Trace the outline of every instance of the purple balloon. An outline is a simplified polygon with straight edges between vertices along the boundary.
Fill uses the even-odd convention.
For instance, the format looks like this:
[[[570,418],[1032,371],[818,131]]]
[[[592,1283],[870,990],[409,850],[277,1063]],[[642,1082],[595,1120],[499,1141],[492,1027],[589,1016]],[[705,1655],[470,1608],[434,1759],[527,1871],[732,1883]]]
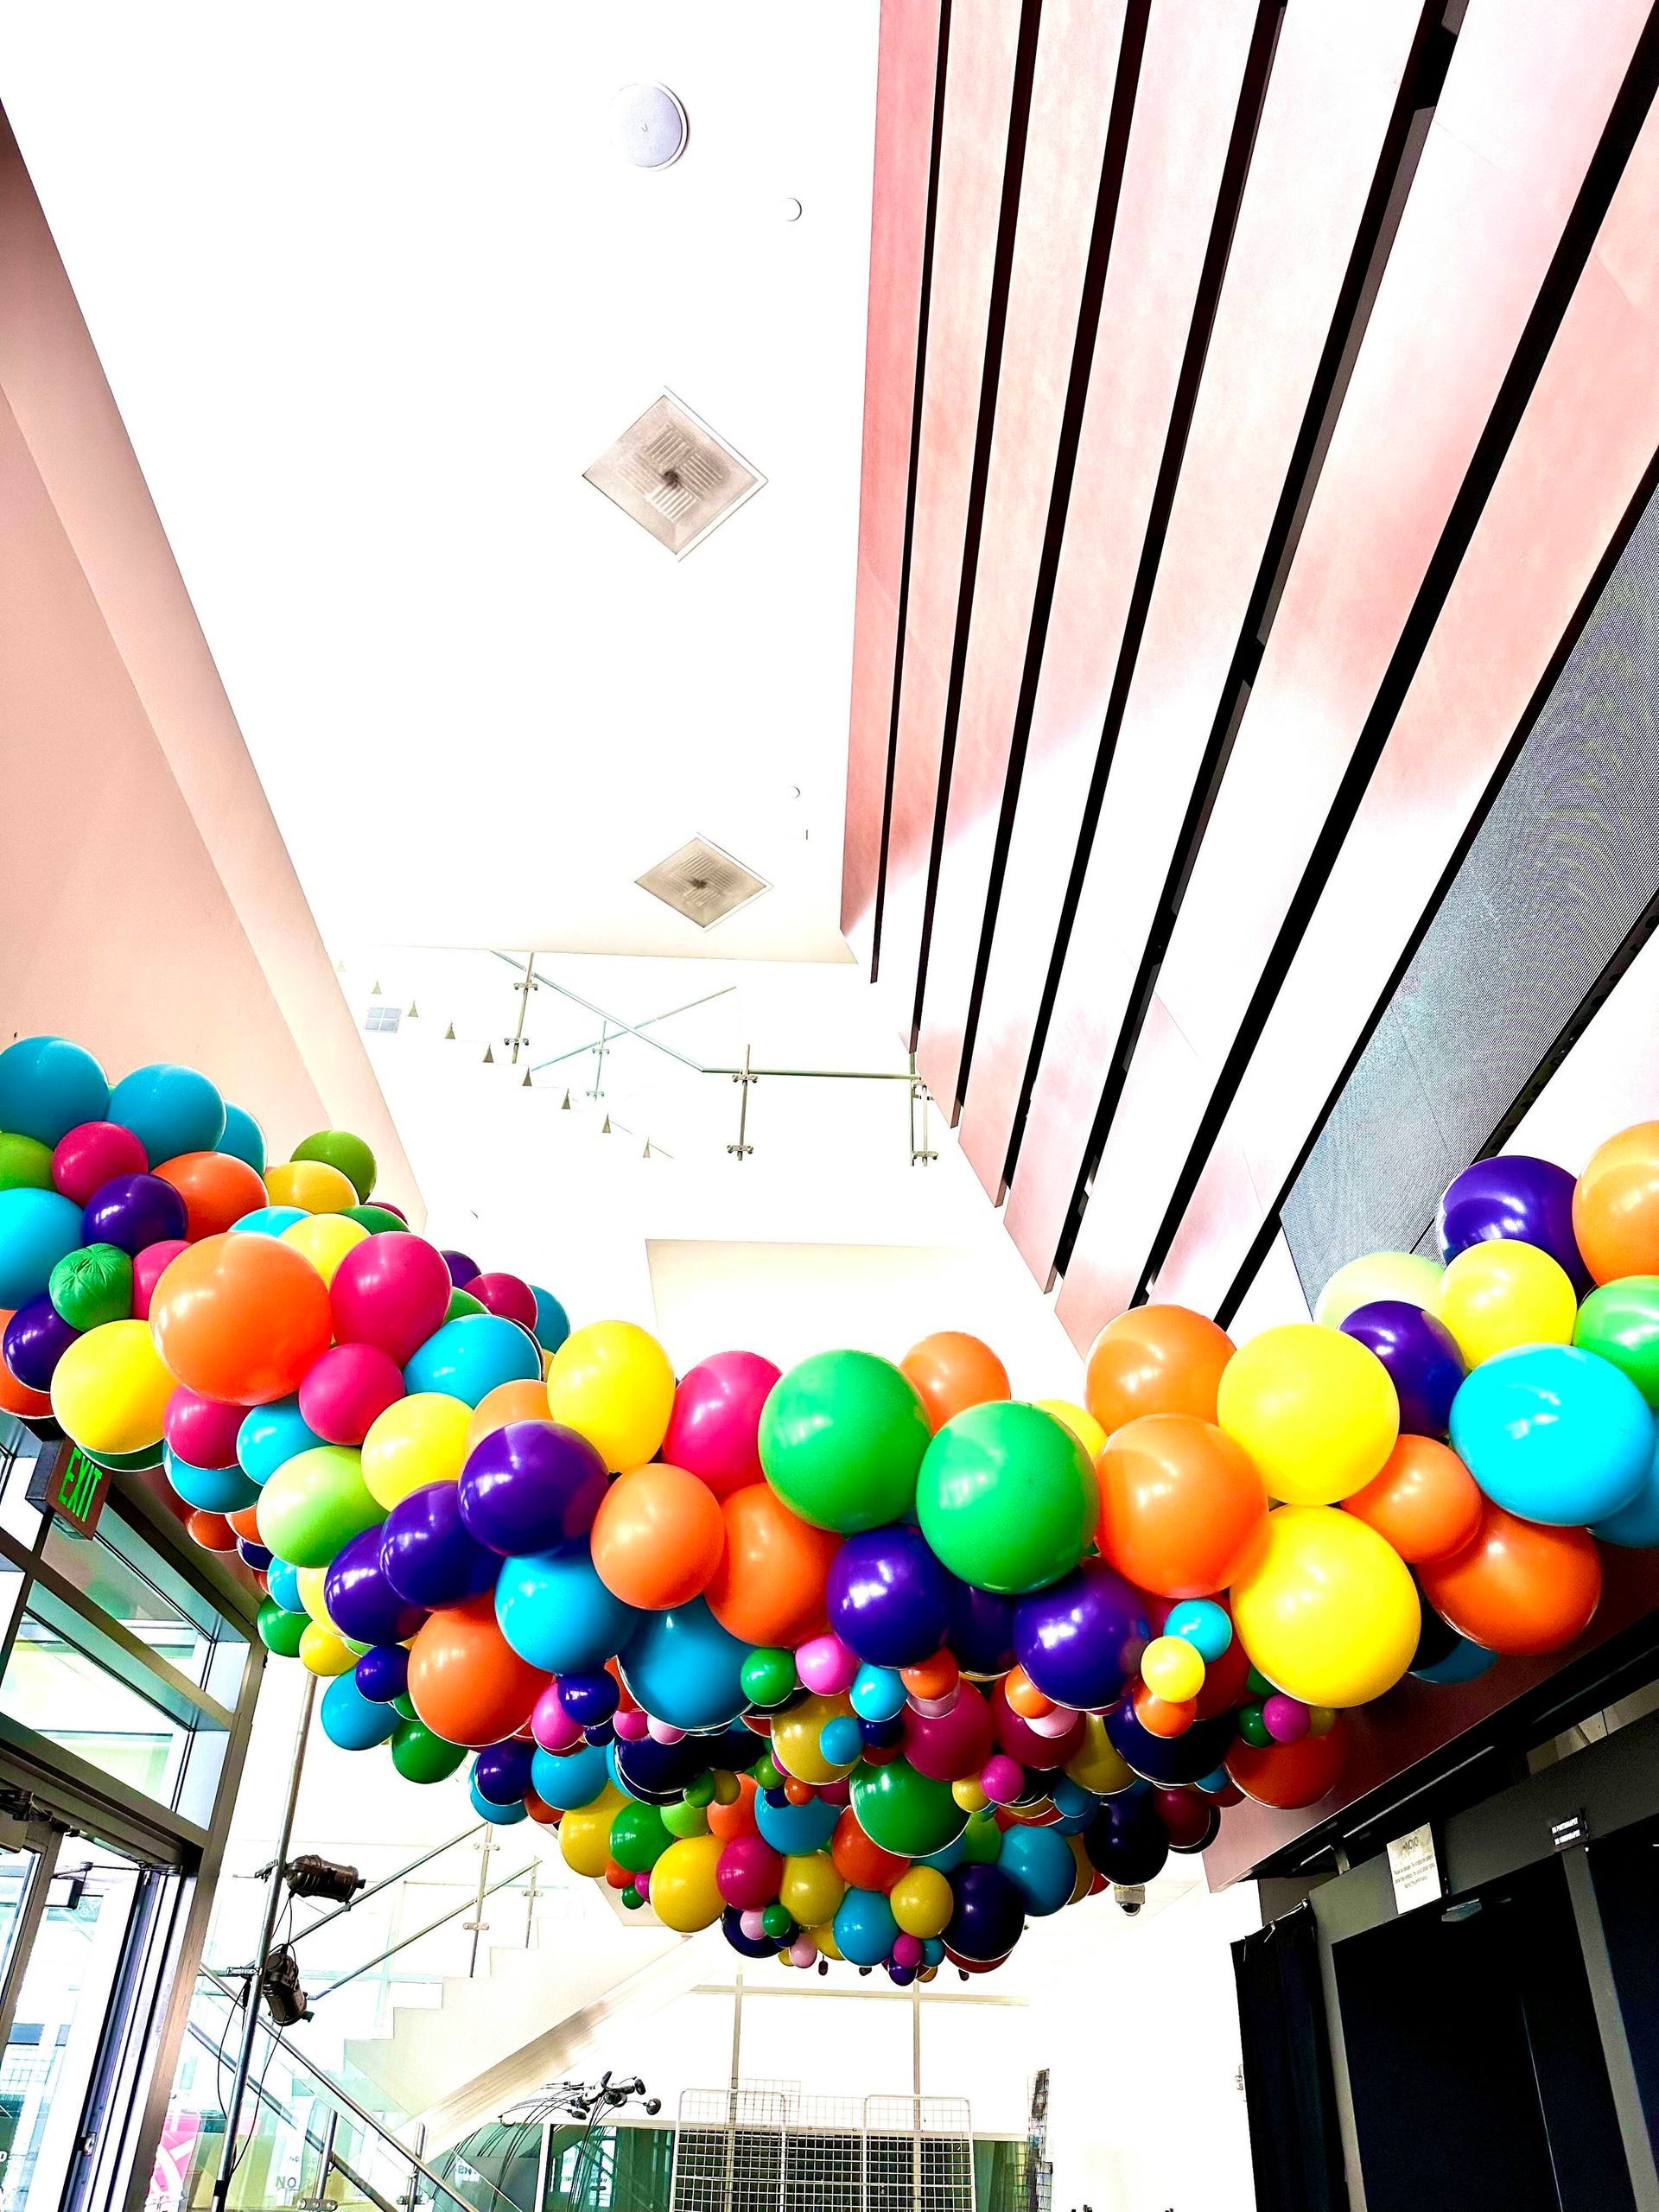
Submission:
[[[359,1657],[354,1667],[354,1680],[359,1693],[373,1702],[388,1703],[407,1693],[409,1654],[401,1645],[375,1645]]]
[[[1103,1709],[1118,1699],[1137,1669],[1151,1632],[1142,1595],[1104,1560],[1090,1560],[1053,1586],[1019,1599],[1014,1611],[1014,1643],[1018,1661],[1042,1695],[1076,1710]]]
[[[440,1255],[448,1267],[453,1286],[460,1288],[476,1277],[481,1271],[475,1262],[462,1251],[442,1249]]]
[[[948,1873],[955,1904],[943,1939],[950,1948],[976,1962],[1000,1960],[1012,1949],[1025,1929],[1025,1910],[1020,1893],[1008,1876],[995,1864],[975,1862],[958,1865]]]
[[[474,1763],[472,1778],[479,1795],[493,1804],[506,1805],[522,1802],[531,1784],[531,1765],[537,1747],[533,1743],[511,1737],[480,1749]]]
[[[392,1508],[380,1530],[379,1561],[390,1586],[409,1604],[435,1609],[454,1605],[493,1587],[500,1567],[499,1557],[469,1535],[461,1522],[457,1486],[445,1481],[415,1491]]]
[[[741,1914],[737,1908],[728,1905],[723,1909],[721,1923],[722,1933],[730,1947],[742,1956],[751,1959],[776,1959],[780,1946],[775,1939],[764,1936],[755,1938],[746,1936],[741,1930]]]
[[[826,1599],[831,1628],[861,1660],[874,1667],[898,1668],[920,1663],[938,1650],[950,1624],[950,1591],[948,1575],[918,1529],[893,1524],[848,1536],[833,1559],[827,1579]]]
[[[354,1535],[336,1555],[325,1574],[324,1598],[327,1612],[343,1637],[370,1644],[397,1644],[414,1635],[426,1617],[423,1609],[404,1599],[388,1580],[380,1560],[382,1529],[377,1526]]]
[[[55,1368],[66,1350],[83,1333],[63,1320],[43,1292],[17,1308],[4,1326],[3,1358],[17,1382],[40,1392],[48,1391]]]
[[[1373,1351],[1387,1370],[1399,1400],[1402,1432],[1442,1439],[1447,1432],[1452,1402],[1465,1375],[1465,1364],[1456,1341],[1444,1324],[1421,1308],[1402,1300],[1377,1300],[1356,1308],[1340,1323],[1340,1330]]]
[[[1134,1885],[1152,1881],[1165,1866],[1170,1848],[1168,1833],[1149,1795],[1121,1795],[1108,1801],[1083,1832],[1085,1853],[1096,1870],[1113,1884]]]
[[[1177,1737],[1163,1738],[1146,1729],[1135,1710],[1132,1697],[1127,1695],[1106,1712],[1103,1721],[1108,1739],[1134,1773],[1163,1788],[1189,1785],[1219,1769],[1236,1735],[1236,1716],[1232,1711],[1194,1722]],[[1135,1881],[1140,1876],[1121,1876],[1113,1878]]]
[[[557,1694],[563,1711],[578,1726],[591,1727],[609,1721],[620,1705],[620,1691],[615,1678],[604,1670],[595,1672],[567,1674],[560,1678]]]
[[[946,1640],[963,1671],[972,1675],[992,1676],[1005,1673],[1014,1662],[1013,1641],[1014,1599],[964,1583],[953,1576],[949,1584],[950,1620]]]
[[[238,1555],[244,1564],[256,1572],[263,1572],[269,1568],[274,1555],[268,1548],[249,1540],[238,1539],[236,1548]]]
[[[135,1173],[115,1177],[97,1189],[83,1211],[82,1231],[85,1244],[109,1243],[133,1256],[151,1244],[187,1237],[188,1213],[184,1198],[173,1185],[149,1173]]]
[[[1497,1239],[1522,1242],[1546,1251],[1564,1268],[1581,1296],[1591,1287],[1591,1278],[1577,1247],[1571,1216],[1575,1179],[1567,1170],[1542,1160],[1516,1154],[1476,1161],[1453,1179],[1440,1203],[1436,1227],[1442,1257],[1447,1261],[1481,1241]]]
[[[468,1457],[459,1480],[461,1520],[472,1537],[503,1555],[518,1556],[550,1550],[590,1530],[608,1480],[604,1461],[593,1445],[574,1430],[551,1421],[533,1420],[511,1423],[481,1440]]]

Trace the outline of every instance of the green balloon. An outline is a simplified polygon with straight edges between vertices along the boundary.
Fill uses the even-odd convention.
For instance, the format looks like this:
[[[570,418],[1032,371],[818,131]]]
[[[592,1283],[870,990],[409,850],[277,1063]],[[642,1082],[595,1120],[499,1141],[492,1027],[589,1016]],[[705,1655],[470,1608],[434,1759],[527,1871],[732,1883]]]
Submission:
[[[922,1400],[906,1376],[888,1361],[858,1351],[834,1351],[813,1356],[785,1373],[766,1397],[760,1421],[759,1446],[763,1471],[776,1493],[796,1515],[817,1526],[851,1535],[903,1518],[915,1497],[918,1472],[929,1444],[929,1427]]]
[[[963,1581],[999,1594],[1016,1595],[1043,1588],[1073,1570],[1095,1537],[1099,1497],[1093,1467],[1082,1445],[1071,1431],[1035,1405],[996,1401],[971,1407],[944,1424],[928,1447],[918,1484],[917,1509],[922,1532],[939,1560]]]
[[[482,1313],[487,1310],[481,1302],[468,1293],[457,1287],[452,1289],[445,1317],[447,1322],[468,1315]]]
[[[379,1522],[385,1512],[367,1490],[360,1472],[360,1454],[355,1448],[325,1445],[296,1454],[272,1474],[259,1494],[261,1540],[280,1557],[301,1567],[326,1567],[351,1537]]]
[[[953,1796],[950,1783],[922,1775],[904,1758],[895,1758],[874,1767],[861,1764],[850,1777],[852,1807],[860,1827],[878,1847],[906,1858],[921,1858],[944,1849],[963,1832],[969,1816]]]
[[[1276,1694],[1274,1684],[1258,1669],[1253,1666],[1247,1670],[1246,1688],[1250,1696],[1258,1700],[1262,1700]]]
[[[334,1166],[345,1174],[356,1190],[359,1202],[366,1202],[373,1190],[378,1171],[374,1154],[365,1141],[353,1133],[339,1130],[323,1130],[306,1138],[290,1154],[292,1161],[321,1161]]]
[[[798,1688],[798,1678],[792,1653],[786,1649],[761,1647],[752,1650],[741,1669],[741,1682],[745,1696],[757,1707],[779,1705]]]
[[[681,1801],[659,1808],[662,1823],[671,1838],[684,1838],[701,1836],[709,1833],[707,1813],[704,1808]]]
[[[257,1618],[258,1634],[266,1649],[276,1656],[287,1658],[298,1657],[301,1640],[310,1618],[302,1611],[289,1611],[279,1605],[276,1599],[267,1597],[259,1605]]]
[[[405,1692],[391,1700],[392,1709],[404,1720],[412,1722],[418,1721],[418,1715],[412,1700]]]
[[[758,1789],[763,1789],[778,1788],[781,1784],[782,1776],[775,1763],[767,1753],[758,1761],[751,1770]]]
[[[992,1813],[985,1812],[969,1817],[963,1834],[964,1863],[993,1864],[999,1859],[1002,1849],[1003,1835]]]
[[[52,1148],[38,1140],[19,1133],[0,1133],[0,1191],[20,1188],[52,1189]]]
[[[1659,1275],[1637,1275],[1615,1280],[1592,1291],[1580,1308],[1573,1334],[1574,1345],[1601,1357],[1620,1370],[1636,1384],[1650,1407],[1659,1408]]]
[[[48,1294],[54,1308],[67,1325],[85,1332],[114,1320],[128,1319],[131,1314],[133,1269],[130,1256],[112,1244],[99,1243],[78,1249],[57,1262],[49,1277]]]
[[[341,1210],[346,1217],[357,1221],[372,1233],[408,1233],[409,1224],[387,1207],[369,1204],[361,1204]]]
[[[696,1777],[686,1788],[683,1794],[684,1801],[688,1805],[701,1809],[705,1809],[714,1801],[715,1790],[712,1773],[705,1773]]]
[[[674,1839],[658,1808],[634,1802],[622,1807],[613,1817],[610,1833],[610,1852],[616,1863],[631,1872],[648,1872]]]
[[[163,1450],[162,1441],[158,1442],[124,1454],[85,1452],[85,1456],[99,1465],[112,1471],[141,1471],[163,1465]]]
[[[779,1902],[765,1907],[763,1913],[763,1925],[765,1935],[775,1941],[780,1942],[791,1932],[795,1924],[788,1910]]]
[[[1251,1700],[1238,1710],[1236,1725],[1238,1736],[1243,1742],[1253,1748],[1266,1749],[1273,1739],[1265,1721],[1261,1703]]]
[[[416,1783],[434,1783],[454,1773],[469,1755],[466,1747],[453,1745],[435,1733],[416,1719],[400,1721],[391,1739],[391,1758],[397,1772],[405,1779]]]
[[[643,1906],[645,1900],[635,1887],[630,1885],[620,1892],[621,1902],[624,1907],[630,1910],[639,1910]]]

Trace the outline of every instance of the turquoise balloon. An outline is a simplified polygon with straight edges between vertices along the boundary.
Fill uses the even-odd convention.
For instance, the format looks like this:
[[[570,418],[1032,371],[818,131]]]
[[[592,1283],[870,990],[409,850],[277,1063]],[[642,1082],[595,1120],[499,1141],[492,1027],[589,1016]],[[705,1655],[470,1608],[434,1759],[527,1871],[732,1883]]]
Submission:
[[[738,1718],[747,1701],[741,1681],[741,1668],[751,1647],[721,1628],[701,1597],[685,1605],[645,1615],[620,1655],[622,1673],[631,1692],[647,1712],[671,1726],[694,1732],[720,1726]]]
[[[1006,1831],[998,1863],[1019,1891],[1028,1913],[1043,1916],[1058,1911],[1069,1903],[1077,1881],[1077,1864],[1062,1834],[1057,1827],[1017,1825]]]
[[[497,1622],[509,1646],[530,1664],[554,1674],[593,1672],[603,1667],[633,1633],[641,1616],[601,1582],[584,1541],[545,1553],[510,1557],[503,1560],[495,1591]]]
[[[1592,1524],[1591,1533],[1599,1540],[1623,1548],[1659,1548],[1659,1451],[1656,1452],[1635,1495],[1617,1512]]]
[[[286,1462],[302,1452],[316,1447],[325,1440],[310,1429],[300,1414],[296,1397],[291,1397],[252,1408],[245,1417],[238,1431],[237,1455],[243,1471],[256,1485],[262,1485]]]
[[[1452,1651],[1433,1665],[1410,1669],[1414,1678],[1441,1685],[1465,1682],[1480,1678],[1497,1663],[1498,1653],[1460,1637]]]
[[[528,1808],[523,1801],[504,1804],[495,1802],[485,1797],[479,1789],[475,1777],[469,1779],[469,1793],[474,1809],[484,1820],[496,1826],[515,1825],[528,1817]]]
[[[274,1555],[266,1571],[267,1585],[270,1595],[285,1611],[303,1612],[304,1609],[299,1590],[299,1570],[293,1563]]]
[[[152,1167],[186,1153],[216,1150],[226,1128],[226,1107],[220,1093],[204,1074],[174,1064],[152,1064],[135,1071],[118,1082],[110,1096],[108,1118],[132,1130],[146,1148]]]
[[[536,1304],[535,1335],[543,1350],[548,1352],[557,1351],[570,1333],[570,1323],[566,1310],[560,1300],[544,1288],[530,1285]]]
[[[89,1052],[66,1039],[36,1036],[15,1042],[0,1053],[0,1129],[31,1137],[53,1147],[71,1129],[86,1122],[109,1118],[110,1089],[100,1065]]]
[[[531,1762],[531,1786],[543,1801],[560,1810],[573,1810],[591,1804],[601,1796],[610,1779],[606,1751],[601,1746],[584,1745],[563,1756],[537,1749]]]
[[[257,1502],[261,1488],[238,1466],[218,1470],[203,1469],[178,1458],[168,1446],[163,1449],[162,1465],[175,1492],[192,1508],[223,1515],[238,1511]]]
[[[1452,1404],[1451,1443],[1484,1494],[1501,1508],[1527,1520],[1555,1526],[1592,1525],[1610,1519],[1634,1500],[1650,1475],[1655,1446],[1654,1419],[1638,1388],[1622,1371],[1595,1354],[1569,1345],[1547,1344],[1508,1350],[1478,1365],[1459,1387]]]
[[[1208,1665],[1220,1659],[1230,1647],[1234,1632],[1231,1621],[1224,1608],[1209,1599],[1178,1602],[1170,1611],[1161,1632],[1191,1643]]]
[[[267,1163],[266,1144],[264,1134],[257,1122],[241,1107],[225,1102],[225,1128],[214,1149],[242,1160],[263,1175]]]
[[[436,1392],[454,1396],[474,1408],[491,1390],[512,1380],[539,1380],[542,1374],[541,1356],[531,1335],[514,1323],[485,1312],[444,1322],[414,1354],[404,1370],[407,1392]]]
[[[82,1245],[81,1209],[56,1192],[26,1186],[0,1190],[0,1307],[15,1310],[47,1292],[54,1267]]]
[[[322,1728],[329,1741],[345,1751],[358,1751],[370,1749],[390,1739],[397,1725],[397,1717],[389,1706],[369,1700],[358,1688],[351,1672],[334,1677],[323,1692],[319,1710]]]
[[[232,1231],[254,1233],[278,1237],[286,1229],[308,1217],[302,1209],[284,1205],[271,1205],[256,1209],[243,1216],[232,1224]]]
[[[924,1940],[924,1965],[938,1967],[943,1964],[946,1955],[944,1945],[941,1938],[931,1937]]]
[[[799,1806],[787,1802],[774,1806],[760,1793],[754,1799],[754,1815],[760,1838],[774,1850],[785,1856],[808,1856],[828,1843],[840,1818],[840,1808],[816,1797]]]
[[[947,1872],[964,1861],[967,1854],[965,1833],[940,1850],[918,1857],[914,1863]]]
[[[905,1709],[908,1695],[898,1670],[864,1663],[861,1666],[851,1687],[850,1700],[855,1713],[862,1719],[880,1723],[895,1718]]]
[[[860,1758],[862,1749],[862,1737],[857,1719],[847,1715],[838,1715],[825,1723],[818,1734],[820,1756],[832,1765],[850,1765]]]
[[[887,1894],[874,1891],[850,1888],[845,1894],[831,1923],[836,1945],[846,1960],[855,1966],[876,1966],[887,1959],[900,1932]]]

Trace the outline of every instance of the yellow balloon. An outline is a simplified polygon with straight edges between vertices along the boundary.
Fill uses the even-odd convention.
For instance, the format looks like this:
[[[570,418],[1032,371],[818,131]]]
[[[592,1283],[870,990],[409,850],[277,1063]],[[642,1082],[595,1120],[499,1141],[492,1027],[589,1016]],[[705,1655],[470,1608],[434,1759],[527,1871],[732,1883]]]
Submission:
[[[1393,1382],[1376,1354],[1357,1340],[1317,1324],[1291,1324],[1268,1330],[1239,1347],[1223,1370],[1217,1395],[1217,1422],[1253,1459],[1273,1499],[1303,1505],[1332,1503],[1357,1491],[1379,1472],[1398,1439],[1399,1406]]]
[[[353,1650],[333,1628],[312,1620],[302,1633],[298,1656],[306,1668],[318,1677],[329,1678],[343,1675],[355,1663]]]
[[[365,1239],[369,1232],[362,1224],[340,1214],[318,1212],[282,1231],[278,1240],[290,1244],[302,1252],[327,1283],[331,1283],[340,1262],[353,1247]]]
[[[1570,1343],[1577,1318],[1577,1300],[1571,1280],[1557,1261],[1540,1249],[1507,1239],[1480,1242],[1455,1256],[1445,1271],[1435,1313],[1454,1338],[1470,1369],[1506,1350],[1524,1345]]]
[[[1315,1305],[1314,1319],[1322,1325],[1335,1329],[1358,1307],[1370,1303],[1390,1300],[1433,1310],[1445,1270],[1440,1263],[1424,1255],[1399,1251],[1382,1251],[1365,1255],[1344,1265],[1328,1280]]]
[[[941,1935],[951,1916],[954,1896],[946,1876],[935,1868],[915,1865],[897,1882],[888,1897],[896,1923],[903,1932],[922,1939]]]
[[[828,1721],[853,1713],[849,1700],[844,1695],[831,1696],[812,1695],[773,1718],[769,1749],[775,1762],[789,1777],[816,1786],[833,1782],[849,1774],[857,1760],[833,1764],[823,1758],[819,1747],[820,1733]]]
[[[1160,1636],[1148,1643],[1142,1656],[1141,1673],[1149,1692],[1174,1704],[1195,1699],[1203,1687],[1205,1671],[1204,1660],[1194,1646],[1179,1637]]]
[[[324,1588],[327,1569],[321,1567],[306,1567],[296,1570],[296,1581],[301,1605],[312,1622],[339,1633],[327,1607]]]
[[[950,1784],[952,1796],[958,1806],[971,1815],[984,1809],[990,1801],[976,1777],[961,1777]]]
[[[1405,1674],[1415,1649],[1421,1626],[1419,1596],[1408,1567],[1382,1536],[1355,1516],[1331,1507],[1290,1505],[1272,1511],[1230,1592],[1236,1630],[1253,1665],[1286,1694],[1310,1706],[1348,1707],[1380,1696]]]
[[[832,1924],[827,1923],[811,1928],[807,1930],[823,1956],[834,1961],[840,1961],[842,1955],[834,1935]]]
[[[1090,1894],[1096,1870],[1089,1859],[1080,1834],[1073,1834],[1065,1837],[1071,1852],[1077,1869],[1074,1887],[1068,1903],[1076,1904]]]
[[[1096,1458],[1107,1441],[1106,1432],[1100,1423],[1082,1406],[1063,1400],[1038,1400],[1036,1404],[1075,1435],[1092,1460]]]
[[[590,1805],[564,1813],[557,1830],[562,1857],[575,1872],[596,1879],[604,1875],[610,1858],[610,1833],[612,1822],[624,1799],[610,1784]]]
[[[441,1481],[457,1481],[467,1456],[467,1438],[473,1411],[462,1402],[445,1394],[421,1391],[397,1400],[380,1414],[368,1430],[361,1448],[361,1474],[372,1497],[387,1510],[416,1490]]]
[[[54,1417],[75,1444],[93,1453],[118,1455],[146,1450],[161,1440],[164,1410],[175,1381],[162,1359],[146,1321],[129,1319],[112,1321],[87,1331],[63,1351],[52,1376],[51,1398]]]
[[[1137,1778],[1108,1738],[1103,1720],[1099,1715],[1085,1714],[1084,1746],[1065,1764],[1067,1776],[1096,1796],[1110,1796],[1130,1788]]]
[[[713,1777],[713,1802],[721,1804],[735,1803],[742,1792],[736,1773],[726,1770],[716,1770]]]
[[[675,1386],[672,1368],[662,1346],[645,1331],[625,1321],[592,1323],[574,1332],[554,1355],[546,1372],[551,1418],[587,1436],[614,1473],[632,1469],[652,1459],[664,1440],[672,1407]]]
[[[267,1169],[264,1178],[271,1205],[295,1206],[309,1214],[334,1214],[359,1203],[356,1189],[340,1170],[326,1162],[308,1160],[276,1164]]]
[[[680,1933],[693,1933],[712,1924],[721,1916],[723,1904],[715,1874],[724,1846],[719,1838],[711,1836],[677,1839],[657,1859],[651,1872],[649,1900],[661,1923]]]
[[[779,1892],[779,1899],[798,1923],[809,1928],[831,1920],[848,1886],[826,1851],[785,1857]]]

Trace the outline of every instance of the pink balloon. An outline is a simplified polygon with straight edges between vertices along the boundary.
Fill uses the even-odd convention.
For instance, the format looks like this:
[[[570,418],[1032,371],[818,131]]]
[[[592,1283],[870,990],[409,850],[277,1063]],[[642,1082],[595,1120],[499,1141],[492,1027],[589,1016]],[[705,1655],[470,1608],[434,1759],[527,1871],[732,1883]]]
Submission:
[[[620,1708],[613,1717],[612,1724],[617,1737],[626,1742],[639,1741],[649,1735],[649,1720],[642,1709],[636,1708]]]
[[[1009,1805],[1016,1801],[1024,1785],[1023,1772],[1019,1761],[1000,1751],[987,1761],[978,1777],[988,1798],[993,1804]]]
[[[1065,1727],[1057,1734],[1047,1734],[1013,1710],[1007,1701],[1005,1681],[998,1681],[991,1694],[991,1708],[995,1738],[1002,1751],[1026,1767],[1048,1770],[1064,1765],[1082,1746],[1085,1726],[1083,1713],[1066,1712]]]
[[[1277,1744],[1291,1744],[1300,1741],[1310,1733],[1311,1721],[1310,1707],[1283,1694],[1274,1694],[1264,1700],[1262,1709],[1263,1723],[1270,1737]]]
[[[57,1192],[84,1207],[101,1185],[119,1175],[147,1171],[149,1164],[146,1148],[135,1133],[107,1120],[86,1122],[67,1132],[59,1141],[52,1154],[51,1176]]]
[[[758,1430],[762,1406],[781,1370],[756,1353],[735,1351],[715,1354],[691,1368],[678,1384],[662,1452],[666,1461],[692,1471],[721,1498],[764,1478],[758,1452]]]
[[[193,1466],[213,1470],[228,1469],[237,1465],[237,1438],[246,1408],[213,1400],[180,1385],[174,1390],[164,1410],[164,1435],[167,1444],[180,1459]]]
[[[728,1840],[722,1848],[715,1869],[716,1885],[724,1902],[741,1910],[759,1910],[776,1898],[783,1872],[783,1859],[757,1834],[745,1835]]]
[[[534,1332],[537,1308],[534,1292],[524,1280],[502,1271],[480,1274],[462,1287],[467,1294],[474,1298],[490,1312]]]
[[[1028,1719],[1027,1723],[1038,1735],[1052,1738],[1069,1736],[1078,1717],[1074,1711],[1057,1706],[1047,1713]]]
[[[912,1709],[904,1715],[903,1755],[919,1773],[937,1781],[954,1782],[977,1774],[992,1754],[995,1745],[991,1713],[982,1694],[974,1684],[963,1681],[950,1710],[934,1716]]]
[[[894,1941],[891,1955],[894,1964],[900,1967],[918,1967],[925,1957],[922,1940],[909,1933],[901,1933]]]
[[[132,1317],[148,1320],[151,1299],[156,1284],[172,1260],[188,1248],[186,1240],[172,1238],[144,1248],[133,1259]]]
[[[550,1681],[538,1698],[531,1713],[531,1728],[534,1740],[542,1750],[556,1755],[568,1751],[583,1740],[582,1727],[567,1714],[558,1695],[557,1679]]]
[[[795,1938],[790,1948],[787,1955],[791,1964],[798,1968],[807,1968],[814,1963],[817,1956],[817,1947],[809,1935],[802,1933]]]
[[[634,1876],[633,1887],[641,1898],[648,1900],[650,1893],[650,1877],[648,1872],[642,1872]]]
[[[747,1910],[741,1914],[740,1922],[741,1932],[749,1940],[759,1941],[765,1934],[764,1916],[761,1910]]]
[[[340,1344],[361,1343],[377,1347],[401,1368],[444,1320],[453,1287],[447,1264],[435,1249],[410,1233],[394,1231],[372,1235],[348,1250],[336,1269],[330,1291],[335,1336]]]
[[[849,1689],[858,1670],[858,1658],[835,1634],[827,1632],[798,1646],[795,1653],[798,1676],[804,1686],[818,1695],[837,1695]]]
[[[338,1344],[318,1357],[299,1386],[299,1410],[307,1425],[327,1444],[359,1446],[378,1416],[405,1394],[402,1370],[385,1351],[369,1343],[354,1342]]]
[[[652,1716],[647,1718],[647,1732],[652,1739],[664,1745],[671,1745],[683,1741],[687,1732]]]

